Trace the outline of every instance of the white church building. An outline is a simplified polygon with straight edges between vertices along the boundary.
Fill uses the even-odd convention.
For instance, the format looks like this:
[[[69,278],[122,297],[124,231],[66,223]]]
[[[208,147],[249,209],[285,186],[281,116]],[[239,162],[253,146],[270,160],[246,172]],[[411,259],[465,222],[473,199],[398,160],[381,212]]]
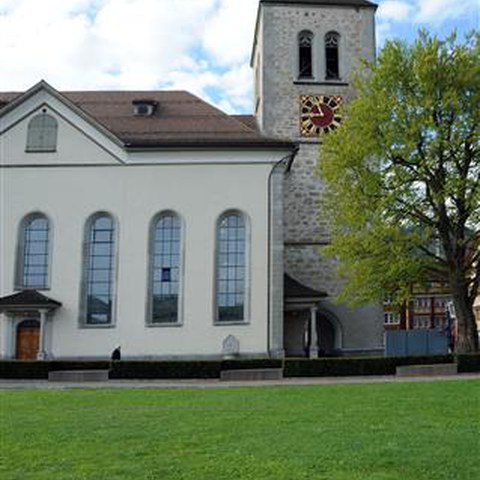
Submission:
[[[264,357],[370,354],[382,352],[382,307],[367,306],[354,310],[333,301],[341,286],[332,261],[321,254],[329,239],[328,223],[322,218],[321,199],[325,187],[316,172],[322,136],[341,125],[341,107],[350,92],[349,77],[362,58],[373,58],[375,47],[374,4],[364,0],[260,0],[252,57],[255,87],[255,115],[228,115],[186,91],[116,91],[60,92],[42,80],[25,92],[0,92],[0,359],[106,359],[119,344],[125,359],[217,358],[227,354]]]

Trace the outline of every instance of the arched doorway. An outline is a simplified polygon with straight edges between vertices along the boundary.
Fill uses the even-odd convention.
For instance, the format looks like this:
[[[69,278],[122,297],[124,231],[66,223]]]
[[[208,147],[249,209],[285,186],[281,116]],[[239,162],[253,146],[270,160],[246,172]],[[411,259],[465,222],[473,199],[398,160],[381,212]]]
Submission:
[[[39,351],[40,331],[40,321],[33,319],[27,319],[18,324],[16,332],[16,353],[15,358],[18,360],[36,360]]]
[[[319,356],[325,356],[338,355],[342,347],[343,340],[342,327],[337,318],[329,311],[325,309],[320,309],[317,314],[317,324],[318,340]]]
[[[335,352],[335,329],[331,322],[325,317],[320,314],[317,318],[318,346],[319,348],[319,356],[324,356],[333,355]]]
[[[303,357],[308,356],[308,337],[309,315],[309,310],[294,310],[292,311],[286,311],[284,315],[284,345],[285,355],[288,357]]]

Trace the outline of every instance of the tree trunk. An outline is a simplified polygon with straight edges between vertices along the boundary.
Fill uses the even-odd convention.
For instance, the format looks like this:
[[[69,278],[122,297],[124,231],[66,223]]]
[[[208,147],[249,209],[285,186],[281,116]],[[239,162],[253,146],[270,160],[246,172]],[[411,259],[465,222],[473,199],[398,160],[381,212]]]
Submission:
[[[473,309],[465,300],[464,295],[454,290],[453,299],[457,324],[457,330],[455,344],[455,353],[470,353],[477,352],[479,348],[478,330]]]

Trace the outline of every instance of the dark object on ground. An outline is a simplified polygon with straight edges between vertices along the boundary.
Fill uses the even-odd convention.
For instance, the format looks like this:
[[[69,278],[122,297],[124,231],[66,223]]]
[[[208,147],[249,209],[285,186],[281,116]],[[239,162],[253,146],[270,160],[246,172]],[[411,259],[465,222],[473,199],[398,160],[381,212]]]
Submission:
[[[113,351],[111,355],[111,360],[114,361],[120,361],[121,359],[121,348],[122,347],[118,346]]]

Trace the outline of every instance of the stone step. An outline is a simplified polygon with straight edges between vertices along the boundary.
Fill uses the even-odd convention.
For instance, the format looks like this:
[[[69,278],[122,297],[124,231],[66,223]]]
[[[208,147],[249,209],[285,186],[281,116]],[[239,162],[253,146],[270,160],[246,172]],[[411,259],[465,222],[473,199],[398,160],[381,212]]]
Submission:
[[[458,374],[458,369],[457,364],[454,363],[450,364],[444,364],[422,365],[418,365],[400,366],[396,367],[396,375],[400,377],[422,377],[435,376],[454,375]]]
[[[50,371],[48,375],[48,381],[55,382],[101,382],[108,381],[109,375],[109,370],[69,370],[67,371]]]
[[[267,368],[265,369],[248,369],[226,370],[222,370],[220,374],[220,381],[248,381],[275,380],[279,380],[283,378],[283,368]]]

